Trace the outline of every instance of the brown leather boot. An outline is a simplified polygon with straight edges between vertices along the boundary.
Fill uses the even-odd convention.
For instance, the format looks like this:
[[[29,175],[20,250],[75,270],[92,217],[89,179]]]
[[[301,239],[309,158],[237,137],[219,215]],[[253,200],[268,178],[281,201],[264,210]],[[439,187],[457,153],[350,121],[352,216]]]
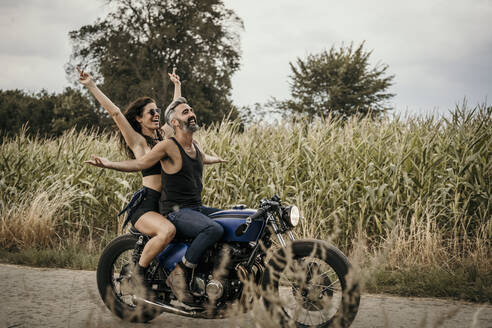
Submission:
[[[193,296],[191,294],[188,290],[186,278],[186,273],[184,269],[178,264],[170,274],[166,280],[167,287],[170,287],[173,293],[178,299],[180,301],[186,304],[193,304],[194,300]]]

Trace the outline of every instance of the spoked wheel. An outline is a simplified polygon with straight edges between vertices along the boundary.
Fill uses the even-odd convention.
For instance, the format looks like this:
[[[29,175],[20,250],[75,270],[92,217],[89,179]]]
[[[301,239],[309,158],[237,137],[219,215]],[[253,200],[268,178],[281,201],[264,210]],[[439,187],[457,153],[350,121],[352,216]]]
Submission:
[[[283,322],[294,321],[298,327],[349,327],[357,313],[360,300],[360,293],[357,281],[352,277],[348,278],[350,265],[346,257],[335,247],[325,242],[317,240],[302,240],[294,242],[285,249],[278,250],[272,257],[268,263],[263,282],[263,286],[266,291],[264,298],[267,308]]]
[[[330,306],[333,312],[341,304],[342,289],[339,280],[332,268],[321,262],[317,262],[315,258],[304,258],[290,267],[288,272],[284,272],[283,278],[279,284],[289,287],[292,296],[297,300],[290,305],[299,303],[306,311],[317,311],[323,308],[325,304],[331,302]],[[295,272],[306,272],[305,277],[300,276],[296,276]],[[291,308],[290,312],[295,314],[296,310]],[[284,292],[288,295],[288,287]]]
[[[135,296],[145,297],[147,292],[140,282],[136,279],[132,271],[135,265],[132,259],[133,251],[138,238],[132,235],[127,234],[118,237],[111,241],[104,250],[100,258],[97,269],[97,282],[100,295],[105,304],[112,312],[122,319],[134,322],[146,322],[151,320],[160,313],[151,308],[135,302]]]

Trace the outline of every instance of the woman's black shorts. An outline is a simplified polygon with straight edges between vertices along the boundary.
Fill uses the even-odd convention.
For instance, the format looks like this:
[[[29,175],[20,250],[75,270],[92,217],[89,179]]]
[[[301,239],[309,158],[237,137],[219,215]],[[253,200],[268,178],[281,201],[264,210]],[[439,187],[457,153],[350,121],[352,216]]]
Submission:
[[[141,216],[149,211],[153,211],[159,213],[159,200],[161,193],[149,188],[145,188],[146,190],[146,194],[137,206],[130,219],[133,226]]]

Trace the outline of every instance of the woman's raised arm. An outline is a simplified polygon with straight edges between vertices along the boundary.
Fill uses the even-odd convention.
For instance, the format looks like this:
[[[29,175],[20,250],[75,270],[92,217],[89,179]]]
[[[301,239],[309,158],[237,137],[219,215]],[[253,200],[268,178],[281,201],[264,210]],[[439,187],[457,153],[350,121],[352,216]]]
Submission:
[[[179,75],[176,74],[176,67],[173,67],[173,69],[172,73],[168,73],[170,79],[173,83],[174,84],[174,88],[173,101],[180,97],[181,97],[181,84]],[[166,139],[167,138],[174,136],[174,131],[172,127],[170,126],[165,122],[164,123],[161,127],[161,131]]]
[[[136,132],[132,127],[126,118],[118,107],[99,89],[90,75],[77,67],[77,71],[79,72],[79,80],[83,85],[87,87],[92,94],[101,105],[110,115],[113,119],[120,130],[128,146],[133,150],[134,146],[141,142],[146,140]]]
[[[181,84],[179,75],[176,74],[176,67],[173,67],[173,71],[171,75],[171,73],[168,73],[169,76],[174,85],[174,90],[173,101],[180,97],[181,97]]]

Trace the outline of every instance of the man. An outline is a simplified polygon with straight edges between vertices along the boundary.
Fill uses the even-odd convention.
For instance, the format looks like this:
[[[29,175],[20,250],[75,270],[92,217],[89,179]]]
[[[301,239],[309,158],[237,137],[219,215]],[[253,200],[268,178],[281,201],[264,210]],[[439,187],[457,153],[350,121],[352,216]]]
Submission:
[[[85,162],[93,165],[128,172],[138,171],[152,166],[160,160],[162,168],[162,189],[160,204],[160,212],[167,217],[175,226],[178,235],[194,239],[183,258],[169,276],[166,282],[181,302],[190,303],[194,300],[187,288],[187,280],[190,274],[190,270],[196,267],[200,258],[206,250],[222,237],[223,227],[207,216],[219,209],[204,207],[201,200],[203,164],[209,164],[226,162],[221,158],[204,154],[197,143],[193,138],[193,133],[197,131],[199,127],[196,121],[196,116],[184,97],[180,97],[172,102],[166,110],[165,115],[166,122],[175,130],[175,137],[160,142],[149,152],[139,159],[119,162],[112,162],[104,158],[92,155],[93,159]]]

